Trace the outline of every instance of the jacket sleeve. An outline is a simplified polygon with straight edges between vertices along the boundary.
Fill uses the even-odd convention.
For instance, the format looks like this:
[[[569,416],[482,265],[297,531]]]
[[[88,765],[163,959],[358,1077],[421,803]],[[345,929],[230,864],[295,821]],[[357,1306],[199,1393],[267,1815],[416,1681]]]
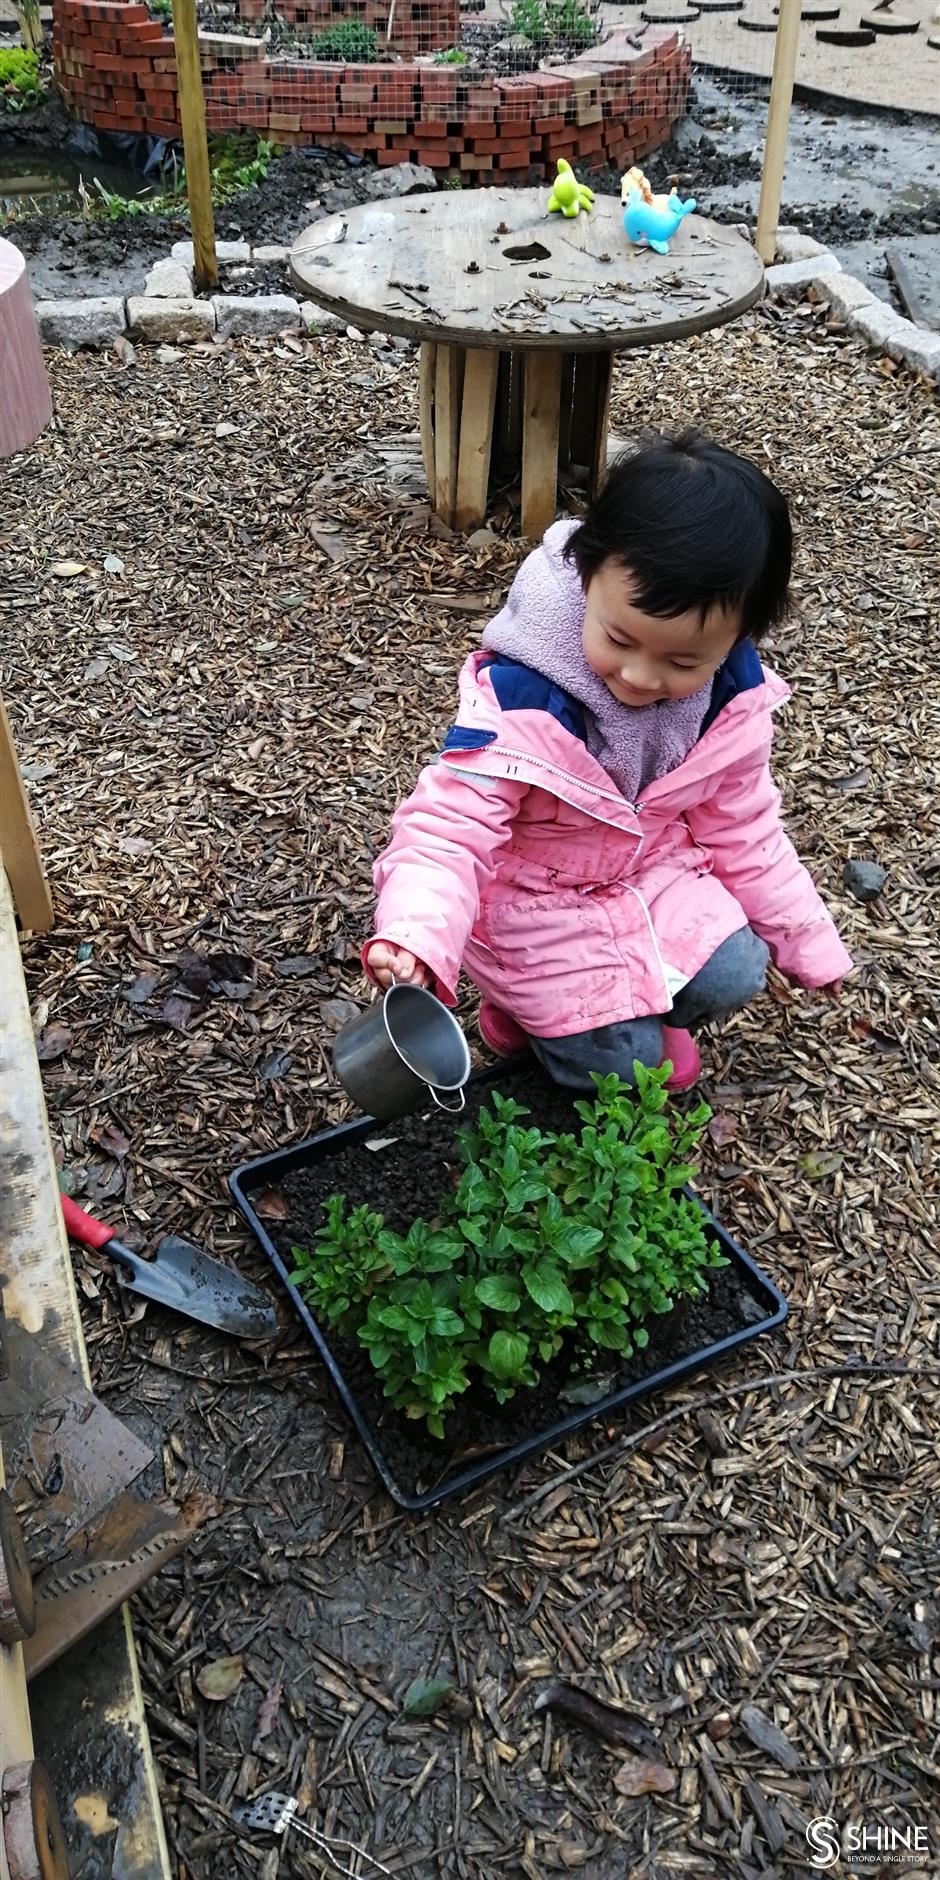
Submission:
[[[442,762],[424,768],[412,794],[395,812],[390,843],[376,862],[373,873],[378,898],[374,932],[362,952],[367,975],[374,978],[365,962],[365,954],[377,939],[410,951],[432,970],[436,994],[448,1005],[456,1004],[456,984],[464,951],[478,911],[482,891],[492,875],[499,850],[509,837],[511,826],[529,785],[459,771]]]
[[[780,794],[773,782],[767,757],[760,756],[751,764],[738,764],[718,778],[710,798],[686,812],[686,819],[697,842],[712,856],[716,875],[739,902],[753,930],[765,941],[779,970],[808,987],[827,985],[849,971],[853,963],[809,875],[780,823]]]

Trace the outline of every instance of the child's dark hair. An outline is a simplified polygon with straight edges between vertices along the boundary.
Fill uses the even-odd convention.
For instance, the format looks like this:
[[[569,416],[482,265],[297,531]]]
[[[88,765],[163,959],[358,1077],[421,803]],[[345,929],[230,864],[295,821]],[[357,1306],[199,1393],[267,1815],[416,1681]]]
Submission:
[[[786,616],[792,555],[792,529],[786,500],[774,484],[754,463],[689,430],[672,439],[660,438],[630,457],[619,459],[563,552],[576,563],[585,591],[604,563],[612,561],[628,569],[636,584],[634,602],[643,613],[665,620],[697,609],[703,622],[714,605],[741,611],[740,637],[757,641]]]

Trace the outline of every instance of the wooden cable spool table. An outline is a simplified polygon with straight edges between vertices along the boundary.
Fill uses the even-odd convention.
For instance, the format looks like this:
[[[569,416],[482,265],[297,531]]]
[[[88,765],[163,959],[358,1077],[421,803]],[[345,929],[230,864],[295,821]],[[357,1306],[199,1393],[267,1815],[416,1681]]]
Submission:
[[[760,298],[764,271],[755,250],[736,231],[693,215],[683,221],[666,256],[632,245],[624,234],[620,201],[598,196],[591,212],[571,219],[546,215],[547,189],[487,189],[457,194],[446,191],[352,208],[309,227],[290,253],[294,282],[311,300],[358,327],[402,335],[421,342],[420,411],[422,449],[433,509],[451,526],[464,531],[484,521],[491,481],[521,482],[523,535],[538,539],[556,515],[558,471],[581,475],[592,493],[605,469],[609,398],[614,353],[700,333],[737,317]],[[681,397],[676,398],[676,421],[682,421]]]

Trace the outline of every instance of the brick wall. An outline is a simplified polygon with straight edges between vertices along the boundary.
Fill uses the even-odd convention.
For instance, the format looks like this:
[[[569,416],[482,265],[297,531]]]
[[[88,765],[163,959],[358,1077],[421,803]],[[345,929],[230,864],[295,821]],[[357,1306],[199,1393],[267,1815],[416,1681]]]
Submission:
[[[662,145],[686,108],[691,53],[671,28],[649,27],[638,50],[622,32],[563,66],[506,79],[433,64],[433,60],[367,65],[326,64],[268,55],[262,41],[233,35],[201,34],[207,122],[211,131],[254,130],[280,144],[339,144],[389,166],[410,159],[482,184],[551,176],[559,155],[587,170],[611,163],[625,168]],[[54,59],[56,78],[66,103],[79,119],[100,128],[179,136],[178,89],[173,36],[136,0],[54,0]]]

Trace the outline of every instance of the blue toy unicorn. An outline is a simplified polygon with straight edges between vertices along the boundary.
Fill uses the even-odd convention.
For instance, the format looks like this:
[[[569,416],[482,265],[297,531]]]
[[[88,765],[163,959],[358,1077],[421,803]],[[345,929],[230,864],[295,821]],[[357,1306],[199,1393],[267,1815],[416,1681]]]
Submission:
[[[628,194],[624,211],[624,228],[629,239],[636,244],[647,244],[657,253],[668,254],[670,240],[684,218],[695,210],[696,199],[681,201],[675,191],[665,200],[661,197],[652,202],[645,200],[639,190],[631,187]]]

